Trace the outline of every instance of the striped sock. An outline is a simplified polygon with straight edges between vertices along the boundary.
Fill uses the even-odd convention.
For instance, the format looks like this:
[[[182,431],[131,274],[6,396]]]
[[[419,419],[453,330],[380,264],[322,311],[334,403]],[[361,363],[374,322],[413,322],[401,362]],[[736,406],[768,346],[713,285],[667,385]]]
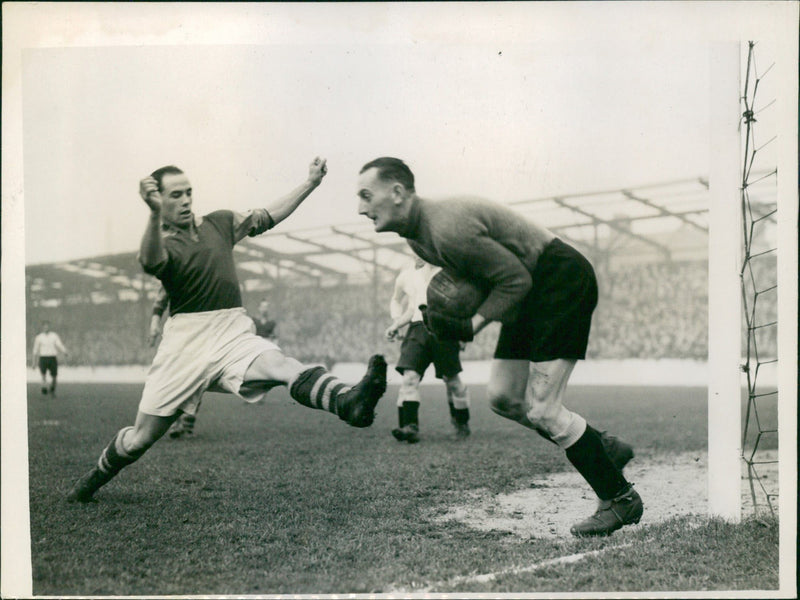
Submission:
[[[346,384],[331,374],[322,366],[307,368],[295,377],[289,384],[289,390],[292,398],[303,405],[311,408],[325,410],[337,414],[336,400],[339,395],[347,392],[353,387]]]
[[[98,461],[98,469],[104,473],[112,477],[124,468],[139,459],[144,454],[145,449],[134,452],[127,452],[124,448],[122,440],[127,431],[133,429],[133,427],[126,427],[119,431],[106,447],[101,454]]]

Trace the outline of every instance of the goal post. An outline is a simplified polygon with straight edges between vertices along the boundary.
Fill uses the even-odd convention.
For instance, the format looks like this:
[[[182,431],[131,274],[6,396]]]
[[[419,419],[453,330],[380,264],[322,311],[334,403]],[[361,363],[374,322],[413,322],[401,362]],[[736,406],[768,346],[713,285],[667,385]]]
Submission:
[[[740,271],[742,231],[742,218],[739,204],[740,176],[740,57],[741,45],[737,42],[716,42],[711,44],[709,60],[710,108],[709,189],[710,193],[708,256],[708,507],[710,514],[738,522],[741,518],[741,374],[740,370],[742,341],[740,325],[742,318]]]

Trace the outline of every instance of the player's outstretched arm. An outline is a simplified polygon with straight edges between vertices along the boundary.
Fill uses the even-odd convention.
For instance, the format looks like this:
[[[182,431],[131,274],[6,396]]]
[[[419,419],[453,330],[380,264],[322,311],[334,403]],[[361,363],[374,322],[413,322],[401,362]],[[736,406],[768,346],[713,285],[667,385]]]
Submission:
[[[276,225],[285,219],[295,211],[299,206],[320,184],[327,172],[326,158],[316,157],[309,166],[309,174],[307,180],[302,184],[287,194],[271,202],[265,207],[271,217]]]
[[[147,272],[163,262],[167,257],[163,244],[160,231],[161,201],[156,180],[152,177],[146,177],[140,181],[140,195],[150,209],[150,214],[147,225],[140,244],[139,261]]]

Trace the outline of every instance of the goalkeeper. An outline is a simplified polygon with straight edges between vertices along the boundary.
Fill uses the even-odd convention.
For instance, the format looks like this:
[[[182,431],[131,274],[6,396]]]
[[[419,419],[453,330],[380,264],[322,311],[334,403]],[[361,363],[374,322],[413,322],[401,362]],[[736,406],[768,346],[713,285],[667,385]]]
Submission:
[[[582,416],[565,408],[563,400],[568,380],[577,360],[585,358],[592,313],[597,303],[597,284],[592,266],[579,252],[555,236],[551,231],[502,205],[478,199],[453,199],[431,203],[416,194],[413,173],[402,160],[383,156],[362,166],[358,179],[359,213],[373,221],[376,232],[397,232],[424,261],[442,267],[447,274],[474,283],[490,291],[472,317],[448,315],[446,298],[436,305],[429,294],[426,321],[436,337],[469,341],[492,320],[502,322],[486,393],[494,412],[536,431],[565,450],[567,458],[599,497],[599,506],[592,516],[573,525],[570,532],[577,536],[607,535],[623,526],[638,522],[644,510],[641,498],[621,472],[634,453],[628,445],[591,427]]]

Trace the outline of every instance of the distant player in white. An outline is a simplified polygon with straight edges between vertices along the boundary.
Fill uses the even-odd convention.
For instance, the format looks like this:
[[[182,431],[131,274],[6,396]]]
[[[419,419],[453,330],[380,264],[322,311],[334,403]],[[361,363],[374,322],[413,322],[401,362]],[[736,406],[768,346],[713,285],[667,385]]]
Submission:
[[[56,332],[50,330],[50,322],[44,321],[42,325],[42,331],[35,337],[32,352],[32,368],[39,368],[42,380],[41,389],[41,394],[48,394],[48,388],[46,375],[49,371],[51,378],[51,382],[49,389],[51,395],[55,396],[58,370],[58,358],[59,352],[65,356],[69,354],[60,337]]]
[[[434,364],[436,377],[445,383],[451,418],[458,439],[465,439],[470,433],[468,422],[470,401],[468,390],[459,377],[462,369],[458,354],[463,347],[456,341],[443,341],[436,338],[425,328],[419,306],[425,304],[427,288],[431,279],[440,269],[416,257],[414,264],[401,271],[396,280],[393,294],[390,304],[390,313],[393,319],[385,334],[390,341],[402,339],[401,355],[396,368],[403,376],[397,399],[399,427],[391,431],[397,440],[415,443],[419,441],[419,427],[418,412],[421,398],[419,387],[422,378],[430,363]],[[400,331],[407,326],[407,330],[403,336]]]

